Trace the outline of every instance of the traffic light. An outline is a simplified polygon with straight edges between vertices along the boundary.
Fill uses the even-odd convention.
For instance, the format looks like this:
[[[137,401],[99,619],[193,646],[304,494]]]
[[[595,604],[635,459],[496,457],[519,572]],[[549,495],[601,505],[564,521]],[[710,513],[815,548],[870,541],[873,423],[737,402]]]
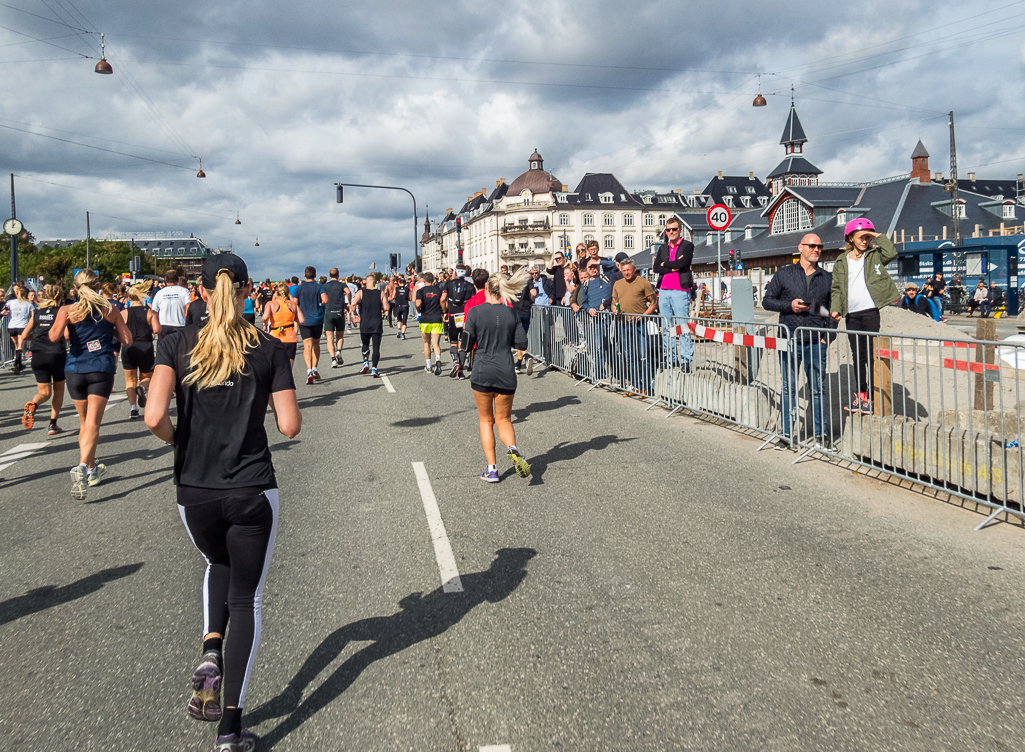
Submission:
[[[729,253],[729,265],[731,270],[734,269],[734,264],[735,254],[734,250],[730,250]]]
[[[340,204],[343,203],[343,185],[336,185],[336,202]]]
[[[742,271],[743,267],[741,253],[738,249],[736,255],[736,269]]]
[[[457,233],[461,233],[462,221],[461,217],[456,217],[456,227]]]

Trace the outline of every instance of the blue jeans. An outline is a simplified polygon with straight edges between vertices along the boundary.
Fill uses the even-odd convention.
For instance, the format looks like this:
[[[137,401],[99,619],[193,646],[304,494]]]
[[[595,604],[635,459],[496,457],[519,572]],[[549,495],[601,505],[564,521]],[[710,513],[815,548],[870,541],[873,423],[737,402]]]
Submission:
[[[593,318],[586,311],[581,311],[580,316],[584,326],[584,337],[587,343],[586,351],[591,367],[590,377],[596,381],[604,379],[604,359],[607,336],[606,334],[610,319],[607,315],[600,314]]]
[[[780,353],[782,378],[782,407],[783,437],[792,438],[791,428],[792,412],[796,411],[797,399],[798,369],[802,364],[808,382],[812,407],[814,435],[819,436],[824,435],[825,409],[823,394],[823,375],[827,345],[821,343],[819,333],[808,332],[803,334],[800,344],[795,338],[790,338],[789,351]]]
[[[652,382],[649,337],[646,330],[647,321],[638,321],[622,320],[617,323],[617,344],[620,357],[620,379],[629,380],[633,390],[648,392],[652,389]]]
[[[687,324],[689,317],[690,291],[659,290],[659,309],[663,318],[666,332],[664,339],[667,362],[670,367],[680,365],[680,358],[685,363],[690,363],[694,355],[693,342]],[[681,324],[685,331],[678,339],[674,334],[669,334],[669,327]]]

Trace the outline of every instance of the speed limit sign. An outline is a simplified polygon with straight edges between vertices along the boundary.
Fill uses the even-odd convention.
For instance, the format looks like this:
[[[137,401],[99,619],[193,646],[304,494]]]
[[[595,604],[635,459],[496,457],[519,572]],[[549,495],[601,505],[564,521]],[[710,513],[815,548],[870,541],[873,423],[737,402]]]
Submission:
[[[732,219],[731,213],[728,207],[722,204],[715,204],[707,210],[706,217],[708,225],[714,230],[719,231],[726,229],[729,225]]]

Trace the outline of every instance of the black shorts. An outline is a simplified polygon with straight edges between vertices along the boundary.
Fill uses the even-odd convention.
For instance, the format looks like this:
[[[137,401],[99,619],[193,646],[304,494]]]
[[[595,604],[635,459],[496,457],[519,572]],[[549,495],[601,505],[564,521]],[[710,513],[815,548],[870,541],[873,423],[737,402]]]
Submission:
[[[330,312],[325,315],[324,323],[323,327],[325,332],[332,332],[339,331],[344,332],[346,324],[344,311],[338,312]]]
[[[9,335],[12,339],[15,339],[23,334],[24,328],[11,328],[7,330]]]
[[[180,327],[168,325],[161,324],[161,330],[158,336],[162,337],[166,337],[175,332],[185,327]]]
[[[255,319],[256,315],[254,311],[254,313],[243,313],[243,318],[249,323],[255,326]]]
[[[113,390],[115,374],[102,372],[93,372],[89,373],[66,373],[67,390],[72,400],[77,401],[86,400],[90,395],[103,397],[108,400]]]
[[[137,369],[142,373],[152,373],[154,366],[155,355],[152,341],[138,343],[126,348],[122,351],[121,360],[123,367],[127,370],[132,370]]]
[[[398,323],[403,326],[407,325],[409,310],[409,305],[400,305],[394,307],[395,315]]]
[[[301,324],[299,326],[300,337],[304,340],[310,339],[319,340],[323,331],[323,323],[319,324],[309,326]]]
[[[31,361],[31,367],[37,383],[43,384],[58,383],[65,381],[65,373],[66,353],[33,353]]]
[[[453,315],[446,315],[446,333],[451,343],[458,343],[460,335],[463,331],[463,327],[456,326],[455,319]],[[461,313],[456,315],[465,316]]]
[[[476,392],[484,394],[491,393],[498,395],[511,396],[515,394],[516,389],[506,389],[498,387],[478,385],[475,385],[471,380],[471,389]]]
[[[284,348],[288,354],[289,359],[294,361],[296,357],[297,351],[297,342],[284,342],[280,340],[276,340],[279,345]]]

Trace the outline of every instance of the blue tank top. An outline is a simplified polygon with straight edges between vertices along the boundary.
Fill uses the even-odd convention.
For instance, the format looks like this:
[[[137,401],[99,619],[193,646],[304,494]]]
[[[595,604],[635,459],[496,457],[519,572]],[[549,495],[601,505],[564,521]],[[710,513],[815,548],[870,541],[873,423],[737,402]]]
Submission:
[[[65,367],[65,372],[76,373],[117,373],[116,360],[113,348],[114,332],[114,325],[107,321],[100,312],[77,323],[68,322],[70,348]]]

